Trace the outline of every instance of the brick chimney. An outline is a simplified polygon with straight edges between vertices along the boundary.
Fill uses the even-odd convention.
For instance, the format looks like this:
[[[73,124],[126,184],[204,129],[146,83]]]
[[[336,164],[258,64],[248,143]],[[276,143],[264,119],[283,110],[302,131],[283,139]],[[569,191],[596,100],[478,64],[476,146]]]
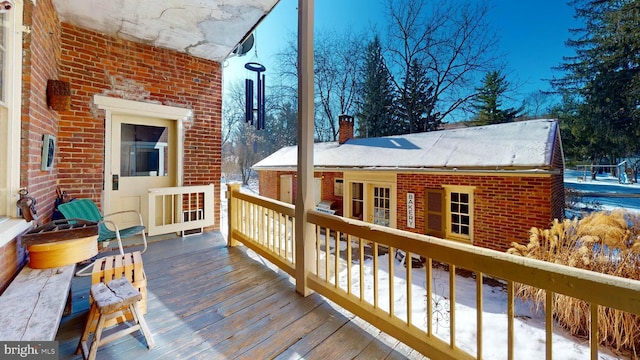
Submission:
[[[344,115],[339,115],[339,131],[338,140],[339,144],[343,144],[350,139],[354,138],[354,117],[347,115],[342,114]]]

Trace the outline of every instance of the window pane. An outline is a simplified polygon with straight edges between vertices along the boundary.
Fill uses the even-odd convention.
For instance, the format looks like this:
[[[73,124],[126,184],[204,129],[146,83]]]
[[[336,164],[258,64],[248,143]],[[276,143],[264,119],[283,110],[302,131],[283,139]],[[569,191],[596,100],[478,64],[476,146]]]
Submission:
[[[0,105],[0,218],[10,215],[8,208],[15,208],[15,202],[10,200],[9,187],[9,175],[10,169],[8,169],[8,160],[11,152],[9,146],[9,142],[8,109],[4,106]],[[12,202],[11,206],[7,206],[7,202]]]
[[[121,153],[120,176],[168,176],[168,128],[152,126],[128,124],[121,124]]]
[[[357,218],[355,219],[363,220],[363,183],[352,183],[351,188],[351,195],[352,199],[351,214],[352,218]]]
[[[449,206],[450,208],[451,230],[453,234],[468,236],[470,235],[470,223],[471,219],[470,214],[470,193],[450,192],[450,202]]]
[[[386,187],[381,187],[373,186],[374,199],[373,204],[374,204],[373,213],[373,223],[379,225],[386,226],[390,226],[390,198],[389,200],[390,189]]]

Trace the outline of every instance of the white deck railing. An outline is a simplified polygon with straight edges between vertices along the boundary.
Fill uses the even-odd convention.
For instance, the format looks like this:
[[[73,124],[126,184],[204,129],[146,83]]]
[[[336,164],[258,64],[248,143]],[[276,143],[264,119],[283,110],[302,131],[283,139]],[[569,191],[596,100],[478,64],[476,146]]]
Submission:
[[[319,293],[430,358],[469,359],[480,359],[487,356],[485,347],[503,346],[486,334],[483,286],[487,279],[503,284],[506,289],[506,302],[504,312],[507,313],[505,358],[516,359],[516,333],[515,288],[517,284],[526,284],[546,292],[546,309],[553,308],[554,294],[561,294],[583,300],[590,304],[591,329],[598,329],[598,307],[608,307],[640,315],[640,282],[526,258],[427,236],[419,235],[331,215],[312,210],[307,215],[308,221],[316,226],[314,271],[306,279],[309,288]],[[292,206],[262,197],[244,194],[232,189],[228,193],[229,209],[229,243],[241,242],[295,277],[294,238],[294,210]],[[461,320],[457,318],[458,296],[462,296],[475,307],[475,346],[461,346],[457,338],[457,327]],[[547,311],[544,320],[544,354],[547,359],[552,359],[555,322],[551,311]],[[475,283],[474,294],[460,294],[456,289],[456,272],[465,272]],[[425,266],[419,269],[397,261],[396,252],[400,259],[422,259]],[[598,359],[598,340],[596,336],[589,339],[590,359]],[[422,309],[422,315],[415,319],[416,309]],[[425,279],[424,284],[415,283],[418,278]]]
[[[199,186],[191,186],[156,188],[149,189],[149,208],[148,235],[150,236],[175,232],[183,235],[189,230],[200,229],[214,225],[214,184]]]

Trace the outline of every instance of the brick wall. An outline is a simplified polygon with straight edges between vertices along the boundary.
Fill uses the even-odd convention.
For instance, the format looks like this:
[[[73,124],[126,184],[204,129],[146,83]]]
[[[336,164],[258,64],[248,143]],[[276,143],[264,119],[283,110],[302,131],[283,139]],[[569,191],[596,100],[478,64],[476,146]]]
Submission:
[[[258,171],[258,177],[259,193],[260,195],[268,197],[272,199],[279,200],[279,178],[282,173],[275,171]]]
[[[219,229],[219,191],[221,172],[221,123],[222,71],[220,64],[171,51],[120,40],[61,23],[51,0],[39,0],[35,6],[31,1],[24,1],[24,25],[31,27],[31,32],[23,34],[23,74],[20,181],[37,200],[38,215],[43,222],[50,220],[56,195],[55,188],[59,185],[73,197],[90,197],[100,204],[103,184],[104,115],[90,107],[93,94],[99,94],[189,108],[194,112],[193,121],[185,124],[185,156],[184,185],[214,184],[216,217],[214,229]],[[26,253],[17,238],[0,248],[0,292],[4,289],[26,262]],[[46,86],[49,79],[67,81],[72,85],[71,111],[55,112],[46,105]],[[49,171],[40,170],[43,137],[46,133],[58,137],[53,169]]]
[[[440,188],[444,185],[453,186],[474,186],[474,214],[473,225],[474,245],[505,252],[510,246],[512,242],[527,243],[531,226],[547,228],[553,219],[563,212],[564,204],[562,175],[513,176],[496,175],[466,175],[407,173],[399,173],[397,177],[397,229],[424,234],[425,188]],[[292,172],[259,171],[260,194],[277,200],[279,193],[279,176],[283,174],[295,174]],[[336,201],[342,209],[343,198],[333,195],[333,179],[343,177],[343,173],[333,172],[317,173],[316,177],[324,175],[322,198]],[[407,192],[415,193],[415,228],[407,228],[406,207]]]
[[[45,134],[57,135],[59,115],[46,105],[46,87],[48,79],[58,79],[59,74],[58,67],[60,59],[60,29],[58,23],[58,18],[51,0],[40,0],[35,7],[31,1],[24,1],[23,25],[31,27],[31,33],[23,33],[23,78],[21,125],[21,148],[20,185],[29,189],[29,195],[37,199],[37,214],[43,223],[50,219],[53,209],[57,176],[57,165],[54,161],[53,171],[40,171],[43,138]],[[4,290],[26,262],[26,252],[19,239],[15,239],[0,248],[0,293]]]
[[[39,1],[35,7],[32,2],[24,2],[24,24],[31,27],[31,33],[24,34],[23,71],[23,82],[21,140],[21,186],[27,186],[30,196],[36,197],[38,215],[44,223],[49,220],[53,211],[58,169],[58,162],[54,159],[53,169],[48,171],[41,170],[41,160],[43,137],[48,134],[56,136],[58,131],[59,114],[48,107],[46,94],[47,80],[51,79],[55,80],[59,78],[60,46],[60,29],[57,14],[51,0]]]
[[[74,197],[90,197],[100,204],[102,200],[104,149],[104,113],[92,107],[92,97],[97,94],[193,109],[193,121],[185,122],[184,163],[184,185],[200,185],[213,183],[216,189],[215,200],[216,218],[215,229],[219,229],[219,191],[221,172],[221,117],[222,71],[219,63],[196,58],[177,52],[117,39],[62,23],[62,34],[61,77],[71,83],[72,94],[71,111],[61,113],[60,127],[58,135],[59,152],[57,157],[59,170],[59,184]]]
[[[473,229],[474,245],[501,251],[506,251],[512,242],[528,243],[528,234],[532,226],[547,228],[553,219],[553,213],[557,211],[551,208],[555,205],[552,200],[558,195],[552,195],[552,190],[557,179],[553,176],[514,176],[488,175],[398,174],[397,179],[398,211],[397,217],[398,229],[419,233],[424,233],[424,222],[425,188],[439,188],[443,185],[457,186],[474,186],[474,208]],[[412,229],[406,227],[406,192],[413,192],[415,196],[416,227]]]

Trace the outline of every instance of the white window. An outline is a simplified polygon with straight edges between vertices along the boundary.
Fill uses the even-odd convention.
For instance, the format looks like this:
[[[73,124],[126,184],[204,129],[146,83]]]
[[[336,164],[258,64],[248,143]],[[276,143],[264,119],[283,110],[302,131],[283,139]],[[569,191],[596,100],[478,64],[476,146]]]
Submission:
[[[21,49],[22,41],[22,19],[23,2],[20,0],[15,2],[14,7],[8,12],[0,14],[0,246],[5,244],[27,228],[27,224],[22,219],[18,219],[16,203],[20,184],[20,146],[21,104],[22,53]]]

